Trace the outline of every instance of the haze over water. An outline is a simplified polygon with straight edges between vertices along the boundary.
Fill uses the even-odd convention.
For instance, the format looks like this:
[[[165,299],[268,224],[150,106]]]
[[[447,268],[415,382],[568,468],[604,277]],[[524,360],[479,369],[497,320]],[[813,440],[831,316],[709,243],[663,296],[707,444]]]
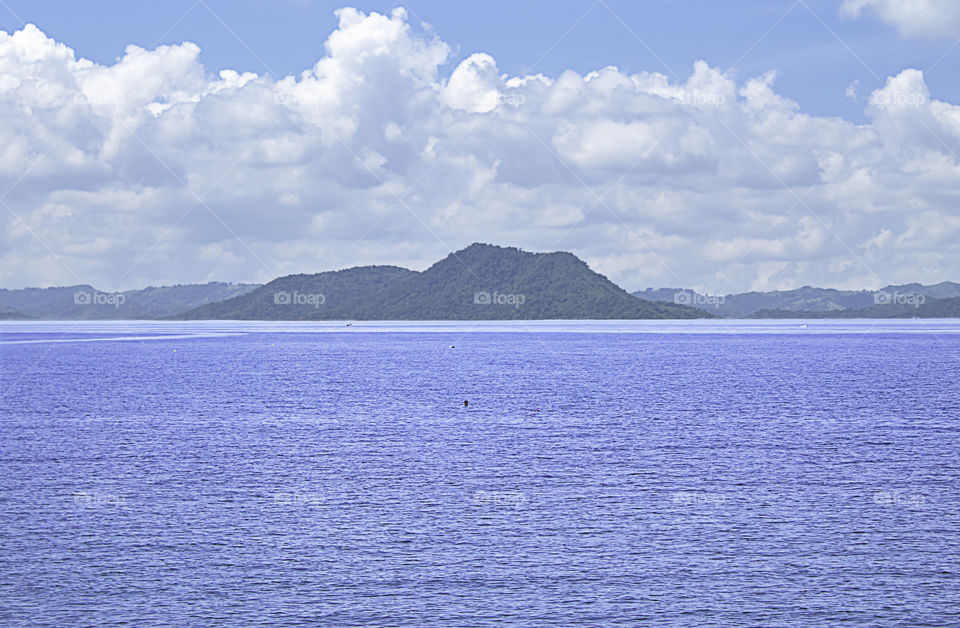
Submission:
[[[338,625],[763,625],[768,626],[953,625],[960,620],[960,377],[960,322],[906,321],[610,321],[474,323],[21,322],[0,324],[0,623],[11,625],[238,623],[280,626],[312,620]]]

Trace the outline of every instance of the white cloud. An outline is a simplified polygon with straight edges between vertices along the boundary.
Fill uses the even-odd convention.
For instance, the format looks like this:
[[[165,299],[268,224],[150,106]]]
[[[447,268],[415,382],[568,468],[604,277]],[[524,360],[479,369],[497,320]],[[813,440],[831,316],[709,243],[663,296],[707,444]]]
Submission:
[[[955,0],[843,0],[841,7],[841,15],[856,18],[867,12],[872,13],[884,21],[896,27],[901,35],[907,37],[954,38],[960,36],[960,3]]]
[[[860,80],[856,79],[849,84],[845,91],[845,97],[852,100],[856,101],[858,97],[857,91],[858,91]]]
[[[92,283],[105,290],[175,281],[258,280],[357,264],[390,263],[422,267],[476,240],[547,250],[570,249],[624,286],[692,285],[718,291],[820,284],[859,287],[898,281],[959,279],[953,272],[960,260],[957,179],[960,169],[960,107],[933,98],[920,71],[905,69],[867,97],[867,124],[810,115],[776,90],[774,73],[739,81],[702,61],[681,81],[653,72],[629,74],[610,66],[583,75],[570,71],[554,76],[504,76],[491,56],[480,52],[458,62],[445,42],[410,25],[402,8],[385,15],[343,9],[317,63],[298,75],[277,78],[227,70],[211,76],[192,43],[147,50],[132,46],[112,65],[93,64],[31,26],[0,38],[0,190],[13,213],[0,208],[0,286]]]
[[[484,113],[491,111],[497,107],[500,94],[497,88],[500,82],[497,72],[496,64],[493,58],[486,54],[476,53],[459,64],[450,77],[441,93],[441,100],[450,107],[471,112]]]
[[[284,192],[279,196],[278,201],[281,204],[289,206],[295,206],[300,205],[302,201],[299,195],[289,192]]]

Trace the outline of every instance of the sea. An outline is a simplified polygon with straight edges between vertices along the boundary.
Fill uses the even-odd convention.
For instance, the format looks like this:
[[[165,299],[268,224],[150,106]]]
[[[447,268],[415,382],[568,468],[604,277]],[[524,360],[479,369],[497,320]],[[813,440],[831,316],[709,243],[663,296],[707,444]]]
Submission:
[[[322,322],[0,322],[0,626],[292,626],[960,626],[960,321],[956,320],[712,321]]]

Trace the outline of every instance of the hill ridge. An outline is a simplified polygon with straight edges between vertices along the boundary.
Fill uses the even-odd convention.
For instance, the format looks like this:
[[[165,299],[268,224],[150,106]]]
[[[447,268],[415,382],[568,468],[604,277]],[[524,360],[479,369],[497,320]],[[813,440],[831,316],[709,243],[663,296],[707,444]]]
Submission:
[[[373,266],[280,277],[249,293],[223,302],[209,304],[183,313],[173,318],[192,319],[327,320],[485,320],[695,318],[712,316],[706,312],[672,304],[657,304],[634,297],[602,275],[591,270],[585,262],[570,252],[529,252],[521,249],[476,242],[458,251],[453,251],[421,272],[393,266]],[[349,282],[344,271],[353,271]]]

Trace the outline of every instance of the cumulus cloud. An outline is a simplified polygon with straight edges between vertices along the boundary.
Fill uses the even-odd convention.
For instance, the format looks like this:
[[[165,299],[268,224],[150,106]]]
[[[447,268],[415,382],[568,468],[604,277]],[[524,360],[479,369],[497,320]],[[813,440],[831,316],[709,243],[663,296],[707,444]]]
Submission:
[[[902,36],[909,37],[955,38],[960,36],[960,4],[954,0],[844,0],[841,6],[841,15],[856,18],[867,12],[875,15],[884,21],[896,27]]]
[[[849,84],[844,93],[846,98],[856,101],[858,96],[857,93],[859,86],[860,80],[856,79]]]
[[[569,249],[627,288],[680,285],[719,291],[794,287],[805,284],[860,287],[900,281],[956,279],[960,225],[955,182],[960,171],[960,107],[933,98],[920,71],[905,69],[867,97],[867,124],[811,115],[777,92],[774,72],[740,81],[701,60],[679,81],[655,72],[627,73],[613,66],[582,74],[508,76],[487,53],[475,53],[460,61],[437,35],[411,25],[402,8],[385,15],[344,8],[316,63],[297,75],[281,77],[225,70],[213,76],[199,61],[200,48],[190,43],[147,50],[131,45],[114,65],[94,64],[32,26],[0,35],[0,239],[0,284],[9,287],[90,282],[106,290],[169,282],[257,280],[359,264],[388,263],[420,268],[478,239],[539,250]]]

